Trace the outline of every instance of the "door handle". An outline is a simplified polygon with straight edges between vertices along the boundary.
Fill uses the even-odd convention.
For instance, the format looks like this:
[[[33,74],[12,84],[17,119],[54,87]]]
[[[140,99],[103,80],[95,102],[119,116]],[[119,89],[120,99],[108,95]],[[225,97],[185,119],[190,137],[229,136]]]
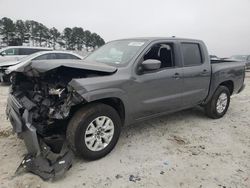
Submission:
[[[208,71],[209,70],[205,69],[201,72],[201,75],[206,75]]]
[[[180,79],[180,74],[179,73],[176,73],[171,77],[175,79]]]

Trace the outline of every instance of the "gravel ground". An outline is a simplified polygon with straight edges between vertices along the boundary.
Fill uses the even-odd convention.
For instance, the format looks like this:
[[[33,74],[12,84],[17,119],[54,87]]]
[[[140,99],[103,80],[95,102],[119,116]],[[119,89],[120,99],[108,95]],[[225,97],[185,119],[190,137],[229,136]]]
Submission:
[[[201,108],[195,108],[162,117],[131,126],[124,127],[119,142],[113,151],[107,156],[102,159],[91,162],[86,161],[76,158],[72,168],[66,173],[64,178],[53,182],[44,182],[37,176],[27,173],[15,177],[14,173],[23,158],[26,151],[23,142],[11,134],[11,127],[5,116],[5,110],[8,86],[0,86],[0,146],[1,150],[0,157],[0,188],[19,187],[31,188],[50,187],[56,188],[67,187],[172,187],[174,188],[181,187],[199,188],[204,187],[214,188],[218,187],[225,188],[250,188],[250,115],[249,111],[250,107],[250,72],[248,72],[246,80],[247,88],[240,94],[232,97],[231,104],[227,114],[224,118],[217,120],[213,120],[206,117]]]

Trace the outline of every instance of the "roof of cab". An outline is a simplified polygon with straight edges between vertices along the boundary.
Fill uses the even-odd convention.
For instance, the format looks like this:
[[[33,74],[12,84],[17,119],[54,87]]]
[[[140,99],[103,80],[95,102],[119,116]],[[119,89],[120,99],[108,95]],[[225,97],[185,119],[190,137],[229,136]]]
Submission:
[[[184,38],[172,37],[134,37],[136,38],[131,38],[119,39],[115,41],[124,40],[145,40],[150,42],[154,41],[163,40],[173,40],[188,41],[186,42],[191,41],[200,41],[202,40],[188,38]]]

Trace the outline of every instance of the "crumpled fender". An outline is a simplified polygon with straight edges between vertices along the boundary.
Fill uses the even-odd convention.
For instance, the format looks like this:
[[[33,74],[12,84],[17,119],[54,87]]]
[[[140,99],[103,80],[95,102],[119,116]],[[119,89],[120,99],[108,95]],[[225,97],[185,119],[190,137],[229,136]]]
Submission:
[[[76,92],[82,96],[85,101],[90,102],[91,102],[103,99],[112,98],[116,98],[120,99],[123,103],[125,108],[125,114],[128,114],[129,110],[128,100],[128,96],[126,92],[120,88],[119,88],[124,82],[126,78],[119,78],[119,80],[115,79],[111,76],[106,76],[108,77],[98,77],[79,79],[73,79],[69,84]],[[125,119],[129,120],[129,117]]]
[[[101,99],[108,98],[112,97],[119,98],[124,102],[126,103],[127,99],[127,97],[126,92],[118,87],[115,87],[116,85],[119,86],[123,84],[125,80],[125,78],[120,78],[119,80],[115,80],[113,76],[109,76],[105,77],[97,77],[78,79],[74,79],[68,84],[88,102],[90,102]]]

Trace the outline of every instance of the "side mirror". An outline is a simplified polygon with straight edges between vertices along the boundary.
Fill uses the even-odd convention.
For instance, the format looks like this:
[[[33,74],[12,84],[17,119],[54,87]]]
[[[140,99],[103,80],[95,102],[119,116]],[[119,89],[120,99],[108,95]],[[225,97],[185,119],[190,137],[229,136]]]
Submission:
[[[154,59],[149,59],[147,60],[146,60],[142,62],[142,66],[143,70],[148,70],[148,71],[152,70],[156,70],[160,68],[161,66],[161,61]]]

